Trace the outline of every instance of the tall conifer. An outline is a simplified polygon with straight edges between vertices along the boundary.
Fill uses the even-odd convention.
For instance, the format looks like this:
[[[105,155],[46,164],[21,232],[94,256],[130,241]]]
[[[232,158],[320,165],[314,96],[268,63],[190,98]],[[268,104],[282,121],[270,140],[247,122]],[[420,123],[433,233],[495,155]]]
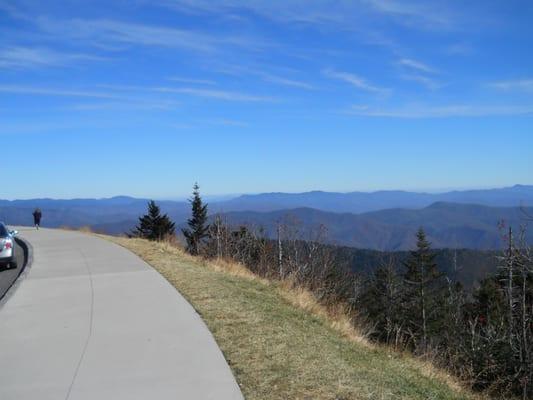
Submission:
[[[440,312],[442,311],[442,297],[445,286],[443,275],[438,269],[435,259],[435,255],[431,250],[431,245],[427,239],[424,231],[421,227],[416,234],[417,240],[417,246],[416,250],[412,251],[409,258],[404,264],[406,271],[403,277],[406,289],[404,303],[405,310],[407,321],[414,338],[419,343],[414,343],[423,351],[427,350],[428,340],[431,330],[438,329],[437,324]]]
[[[199,254],[204,241],[208,236],[209,225],[207,223],[207,204],[203,204],[199,190],[200,189],[197,183],[193,187],[193,196],[190,200],[192,211],[192,215],[190,219],[188,219],[188,228],[182,230],[187,242],[187,251],[194,256]]]

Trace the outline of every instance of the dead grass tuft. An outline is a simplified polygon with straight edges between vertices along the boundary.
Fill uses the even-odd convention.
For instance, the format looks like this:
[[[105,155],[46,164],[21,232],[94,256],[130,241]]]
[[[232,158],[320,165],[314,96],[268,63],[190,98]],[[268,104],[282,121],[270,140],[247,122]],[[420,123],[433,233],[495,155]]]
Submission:
[[[326,307],[318,302],[314,295],[308,290],[296,286],[289,281],[284,281],[280,283],[281,290],[280,292],[285,299],[295,306],[300,308],[312,314],[322,318],[332,328],[351,340],[355,342],[370,348],[374,347],[355,327],[345,307],[341,305],[334,307]]]

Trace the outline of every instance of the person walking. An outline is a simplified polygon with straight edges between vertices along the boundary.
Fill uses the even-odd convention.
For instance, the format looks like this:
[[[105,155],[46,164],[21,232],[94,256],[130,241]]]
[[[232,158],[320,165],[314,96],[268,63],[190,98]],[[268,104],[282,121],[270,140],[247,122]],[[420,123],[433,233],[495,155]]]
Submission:
[[[39,228],[41,221],[42,213],[40,209],[38,208],[36,208],[32,215],[33,215],[34,220],[34,224],[37,230]]]

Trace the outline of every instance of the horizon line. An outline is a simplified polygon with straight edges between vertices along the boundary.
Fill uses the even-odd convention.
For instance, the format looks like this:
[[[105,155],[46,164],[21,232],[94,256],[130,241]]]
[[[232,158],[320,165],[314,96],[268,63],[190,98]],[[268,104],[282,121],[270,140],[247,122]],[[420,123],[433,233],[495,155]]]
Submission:
[[[310,193],[327,193],[344,194],[359,193],[370,194],[384,192],[400,192],[422,194],[443,194],[453,192],[461,192],[481,190],[496,190],[509,189],[519,187],[533,187],[533,184],[514,184],[502,186],[486,186],[454,187],[435,189],[388,189],[366,190],[358,190],[342,191],[315,189],[304,191],[297,191],[293,192],[287,191],[274,191],[234,193],[222,194],[201,194],[205,198],[219,198],[219,200],[210,200],[213,202],[228,200],[242,196],[253,196],[269,194],[285,194],[294,195]],[[107,200],[119,198],[128,198],[140,200],[171,201],[186,201],[190,198],[191,194],[172,196],[155,196],[133,195],[118,194],[114,195],[89,197],[79,196],[81,197],[30,197],[2,198],[0,201],[12,201],[63,200]]]

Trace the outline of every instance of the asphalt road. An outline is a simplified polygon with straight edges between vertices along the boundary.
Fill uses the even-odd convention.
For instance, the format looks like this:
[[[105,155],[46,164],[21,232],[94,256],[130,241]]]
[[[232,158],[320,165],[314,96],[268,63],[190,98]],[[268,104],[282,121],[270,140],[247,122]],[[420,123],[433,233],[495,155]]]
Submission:
[[[24,252],[22,248],[16,243],[15,249],[18,265],[17,269],[7,269],[7,266],[1,265],[0,268],[0,298],[2,298],[7,291],[20,274],[22,269],[24,265]]]

